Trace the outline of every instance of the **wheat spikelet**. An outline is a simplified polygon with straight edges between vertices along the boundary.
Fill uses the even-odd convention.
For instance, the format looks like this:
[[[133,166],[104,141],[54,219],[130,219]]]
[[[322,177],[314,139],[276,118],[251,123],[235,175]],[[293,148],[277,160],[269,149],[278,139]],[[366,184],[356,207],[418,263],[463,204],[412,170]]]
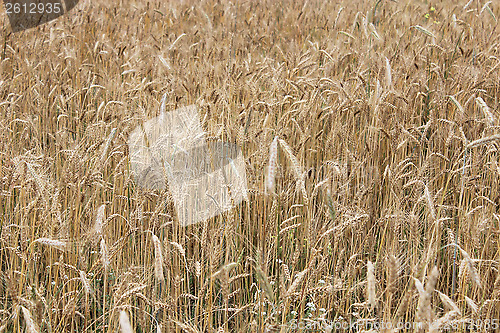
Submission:
[[[111,132],[107,139],[102,153],[100,158],[100,162],[101,164],[105,161],[107,154],[108,151],[112,141],[114,138],[116,134],[117,130],[117,128],[113,128],[111,131]]]
[[[121,331],[123,333],[132,333],[133,331],[130,322],[129,317],[126,311],[122,310],[120,313],[119,320]]]
[[[428,276],[428,279],[425,288],[424,292],[421,292],[417,309],[417,312],[415,316],[416,320],[422,324],[424,328],[428,326],[432,318],[432,311],[431,304],[432,294],[435,288],[439,272],[435,265],[431,272]]]
[[[431,324],[429,329],[429,333],[436,333],[440,332],[441,328],[445,325],[451,322],[451,321],[460,314],[456,311],[452,311],[454,310],[448,312],[443,316]]]
[[[466,251],[459,247],[460,250],[464,258],[463,261],[465,262],[467,269],[468,275],[475,284],[480,288],[482,287],[481,285],[481,281],[478,273],[469,254]],[[461,267],[462,273],[461,275],[459,270],[459,277],[464,274],[463,273],[462,263],[461,262]]]
[[[122,294],[116,303],[117,304],[119,304],[124,300],[132,295],[136,295],[137,294],[148,286],[144,285],[139,285],[135,287],[134,287]]]
[[[298,160],[293,153],[292,149],[288,145],[283,139],[279,139],[279,143],[284,150],[288,159],[291,164],[294,176],[298,189],[300,189],[303,195],[305,201],[307,202],[308,198],[307,194],[305,190],[305,180],[304,178],[305,174],[302,169]]]
[[[189,325],[188,325],[176,320],[172,320],[173,322],[183,330],[189,333],[200,333],[200,331],[199,331],[193,327]]]
[[[467,263],[465,259],[463,259],[460,261],[458,277],[461,280],[467,278],[468,278],[468,274]]]
[[[196,261],[194,265],[195,267],[195,274],[197,278],[200,278],[201,274],[201,265],[199,261]]]
[[[484,144],[491,142],[491,141],[500,140],[500,135],[498,134],[496,134],[494,135],[476,140],[469,143],[468,144],[466,147],[468,149]]]
[[[264,333],[276,333],[280,331],[280,326],[276,324],[267,324],[265,327]]]
[[[108,250],[104,238],[101,238],[100,245],[101,259],[104,269],[105,267],[106,271],[110,263]]]
[[[87,277],[85,272],[81,270],[79,272],[80,277],[80,281],[81,281],[83,286],[86,293],[90,295],[91,293],[92,295],[92,291],[91,287],[90,282]]]
[[[236,275],[230,278],[229,281],[230,284],[239,279],[247,277],[251,275],[250,273],[242,273],[237,275]]]
[[[450,95],[449,97],[452,102],[457,108],[459,110],[459,114],[461,118],[465,116],[465,112],[463,107],[458,101],[455,97]]]
[[[182,257],[185,257],[185,251],[183,247],[179,243],[171,241],[170,244],[175,248],[176,248],[179,253]]]
[[[62,251],[66,250],[67,243],[64,241],[51,239],[49,238],[39,238],[34,241],[35,242],[41,244],[50,246]]]
[[[105,209],[106,205],[102,204],[97,210],[94,226],[93,227],[90,235],[95,238],[93,239],[95,240],[100,238],[98,237],[102,237],[102,231],[104,222],[105,214]]]
[[[415,286],[418,292],[420,297],[422,297],[426,294],[425,293],[424,287],[421,281],[416,278],[412,278],[414,279]]]
[[[456,312],[461,316],[461,312],[460,310],[453,300],[446,295],[442,293],[439,291],[437,291],[441,300],[446,307],[451,311],[455,311]]]
[[[481,281],[479,277],[479,275],[475,267],[474,266],[472,261],[470,257],[468,259],[466,256],[465,261],[467,262],[467,266],[469,274],[469,276],[474,283],[475,283],[477,287],[481,288]]]
[[[436,220],[436,212],[433,199],[429,189],[426,184],[425,186],[424,184],[424,192],[425,198],[427,202],[430,213],[434,221]]]
[[[222,272],[221,276],[220,274],[220,279],[222,295],[223,298],[226,302],[229,298],[229,274],[227,269],[223,269]]]
[[[35,181],[39,189],[41,197],[44,201],[47,206],[48,204],[47,198],[49,197],[49,193],[47,189],[47,182],[45,182],[42,178],[34,169],[31,163],[25,162],[27,169]]]
[[[269,300],[273,300],[275,299],[275,295],[272,287],[269,281],[269,279],[266,273],[258,266],[256,266],[255,269],[257,278],[261,283],[264,291],[269,299]]]
[[[467,304],[471,310],[474,314],[478,312],[479,309],[475,302],[470,298],[466,296],[464,296],[465,299]]]
[[[388,273],[387,284],[388,292],[393,294],[396,290],[396,286],[398,278],[398,262],[395,256],[391,254],[389,257],[388,264]]]
[[[282,265],[283,269],[284,276],[284,280],[288,282],[289,281],[291,280],[291,277],[288,265],[287,265],[283,263]]]
[[[493,298],[499,298],[500,294],[500,272],[497,272],[497,275],[494,283],[493,290]]]
[[[485,102],[481,97],[478,97],[475,99],[477,104],[478,104],[484,115],[486,121],[489,126],[494,126],[495,120],[495,119],[488,106]]]
[[[423,27],[419,25],[416,25],[412,27],[418,30],[428,36],[434,38],[436,37],[433,33]]]
[[[26,329],[28,333],[38,333],[38,330],[36,325],[29,310],[23,306],[21,304],[20,308],[23,314],[24,319],[26,324]]]
[[[152,233],[152,237],[154,246],[155,256],[154,265],[155,277],[159,283],[164,281],[163,264],[163,259],[161,242],[160,241],[156,235]]]
[[[286,295],[287,297],[293,294],[295,291],[297,289],[304,278],[308,271],[308,267],[304,270],[296,274],[296,277],[288,289],[287,288]]]
[[[385,70],[386,88],[388,90],[392,89],[392,79],[391,68],[389,60],[387,57],[383,57],[385,58]]]
[[[277,164],[278,152],[278,136],[275,136],[270,146],[269,153],[269,159],[267,173],[266,181],[266,185],[265,189],[267,194],[272,194],[275,190],[275,181]]]
[[[373,311],[377,304],[376,297],[376,281],[373,262],[369,261],[367,263],[367,286],[366,290],[368,303]]]

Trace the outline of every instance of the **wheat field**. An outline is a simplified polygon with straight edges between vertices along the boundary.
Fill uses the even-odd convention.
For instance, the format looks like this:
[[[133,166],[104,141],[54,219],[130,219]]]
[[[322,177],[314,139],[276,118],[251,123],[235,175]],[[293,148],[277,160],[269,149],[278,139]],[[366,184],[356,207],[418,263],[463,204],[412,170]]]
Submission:
[[[286,0],[240,1],[96,1],[82,0],[69,14],[34,29],[12,34],[4,12],[0,43],[0,332],[348,332],[341,324],[356,324],[349,332],[456,332],[498,330],[500,311],[500,142],[500,56],[499,3],[485,0],[309,1]],[[196,104],[208,139],[234,143],[241,147],[247,174],[248,199],[216,217],[186,227],[179,225],[170,191],[139,189],[130,171],[128,136],[137,126],[158,115],[163,94],[167,111]]]

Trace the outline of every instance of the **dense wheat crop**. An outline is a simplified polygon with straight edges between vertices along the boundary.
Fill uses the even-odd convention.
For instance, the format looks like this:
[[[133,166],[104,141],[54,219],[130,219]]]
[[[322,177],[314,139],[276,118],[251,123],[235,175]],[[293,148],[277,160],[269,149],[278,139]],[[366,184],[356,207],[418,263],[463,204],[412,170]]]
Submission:
[[[437,332],[453,324],[462,332],[473,320],[483,330],[494,327],[500,315],[500,151],[500,56],[499,3],[485,0],[311,1],[82,1],[67,15],[35,29],[12,34],[5,16],[0,41],[0,332],[280,332],[304,330],[339,331],[332,325],[356,323],[367,331],[374,324],[421,323],[420,331]],[[179,225],[170,191],[139,189],[130,172],[128,136],[136,126],[159,114],[161,98],[166,93],[166,111],[195,103],[208,139],[237,143],[245,157],[249,199],[215,218],[185,227]]]

